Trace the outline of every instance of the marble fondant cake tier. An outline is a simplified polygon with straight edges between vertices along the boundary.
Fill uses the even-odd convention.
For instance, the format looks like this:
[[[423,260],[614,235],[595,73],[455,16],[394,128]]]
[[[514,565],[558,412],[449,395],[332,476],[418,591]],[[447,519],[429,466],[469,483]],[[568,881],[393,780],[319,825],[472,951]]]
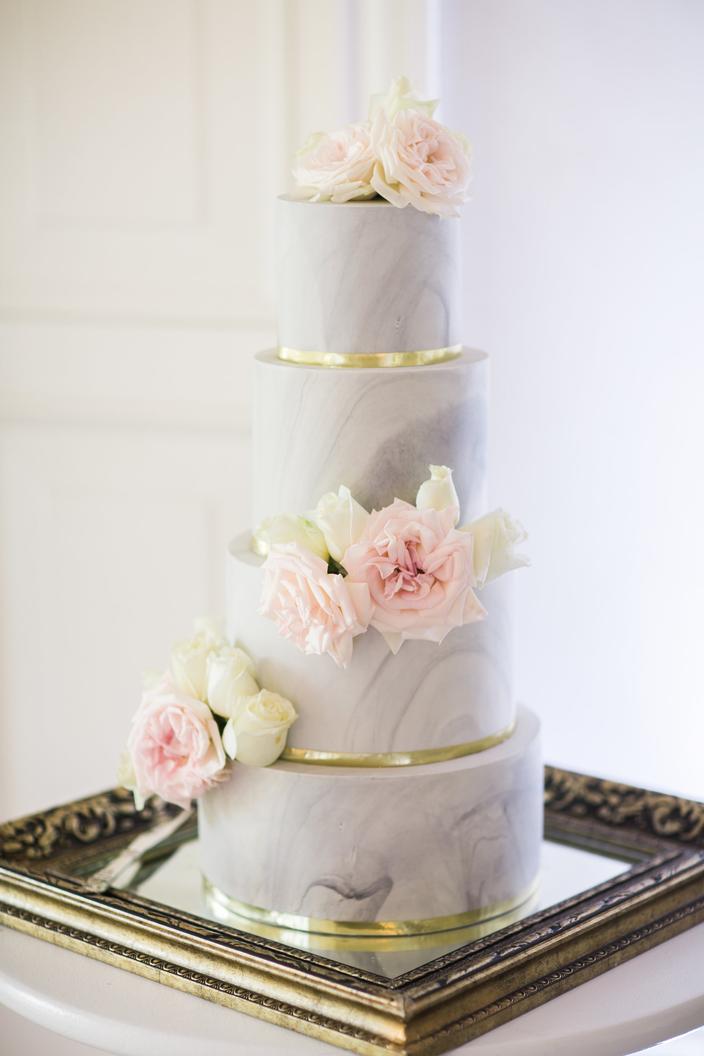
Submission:
[[[452,346],[460,342],[459,225],[413,209],[400,210],[383,201],[339,203],[304,202],[284,197],[279,199],[277,220],[279,273],[278,344],[301,350],[352,353],[412,351]]]
[[[207,882],[251,913],[277,914],[279,924],[333,931],[328,923],[417,922],[435,918],[435,927],[449,926],[446,918],[492,915],[528,896],[536,880],[542,825],[543,778],[539,744],[539,722],[532,712],[521,708],[515,734],[503,744],[478,755],[427,766],[378,769],[346,769],[279,762],[266,769],[235,766],[229,779],[211,790],[198,802],[201,864]]]
[[[413,503],[419,486],[428,474],[428,464],[451,466],[462,507],[462,524],[485,512],[488,357],[482,353],[466,350],[456,360],[431,366],[366,369],[332,369],[283,364],[272,351],[256,356],[253,434],[253,524],[278,513],[304,513],[314,507],[321,495],[345,484],[365,509],[382,508],[398,497]]]
[[[341,670],[329,656],[303,655],[291,641],[281,637],[272,621],[257,613],[262,580],[261,559],[251,552],[248,532],[232,542],[228,556],[227,605],[227,634],[256,658],[258,676],[266,687],[291,699],[299,717],[288,733],[288,747],[355,753],[404,752],[450,746],[491,736],[509,728],[516,714],[512,689],[511,579],[499,579],[483,589],[481,597],[489,615],[482,621],[453,629],[442,642],[406,641],[394,656],[380,634],[372,629],[356,639],[350,667]]]

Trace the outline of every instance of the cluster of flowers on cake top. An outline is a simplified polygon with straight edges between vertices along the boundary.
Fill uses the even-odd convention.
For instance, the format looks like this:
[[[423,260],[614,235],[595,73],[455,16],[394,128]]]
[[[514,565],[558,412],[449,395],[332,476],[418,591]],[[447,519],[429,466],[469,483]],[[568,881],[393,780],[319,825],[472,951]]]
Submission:
[[[354,638],[373,627],[382,634],[394,654],[408,638],[441,642],[452,629],[484,618],[486,613],[474,591],[495,577],[529,562],[515,547],[527,537],[523,527],[501,509],[459,528],[460,506],[449,467],[430,465],[430,476],[418,489],[415,505],[396,498],[390,506],[369,513],[344,486],[323,496],[308,516],[283,515],[266,520],[254,534],[254,549],[265,556],[260,613],[274,621],[279,633],[307,654],[329,654],[340,667],[347,667],[352,657]]]
[[[253,661],[242,648],[229,644],[216,626],[207,620],[196,621],[192,638],[175,645],[167,672],[146,678],[141,702],[134,716],[118,776],[121,785],[132,790],[139,810],[148,796],[156,794],[164,800],[185,808],[223,777],[228,758],[250,766],[266,766],[274,762],[285,748],[287,732],[298,716],[290,700],[259,686]]]
[[[340,203],[379,196],[399,208],[411,205],[420,211],[446,216],[457,216],[457,205],[467,200],[471,175],[469,142],[462,136],[448,129],[432,117],[438,101],[420,99],[405,77],[393,82],[387,94],[371,97],[368,121],[347,126],[331,132],[314,134],[297,153],[294,175],[300,196],[315,201],[329,201]]]

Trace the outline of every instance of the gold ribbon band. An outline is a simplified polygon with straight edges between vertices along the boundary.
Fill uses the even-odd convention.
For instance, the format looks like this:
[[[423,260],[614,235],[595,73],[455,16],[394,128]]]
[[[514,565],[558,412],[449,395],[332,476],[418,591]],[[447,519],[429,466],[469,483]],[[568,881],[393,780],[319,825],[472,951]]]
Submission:
[[[299,365],[338,368],[414,367],[442,363],[456,358],[462,351],[462,345],[456,345],[440,348],[408,351],[355,353],[329,352],[296,349],[285,346],[278,346],[278,358],[283,361]]]
[[[280,757],[281,761],[319,765],[343,767],[377,768],[424,765],[443,762],[485,751],[506,741],[515,730],[515,720],[506,728],[496,733],[476,740],[448,746],[402,752],[364,753],[351,753],[289,747],[285,748]]]
[[[304,932],[342,937],[380,937],[423,935],[454,930],[504,915],[529,901],[537,889],[538,879],[526,890],[513,897],[458,914],[411,920],[369,921],[340,921],[317,918],[266,909],[241,902],[224,893],[204,876],[203,880],[206,897],[216,916],[226,913],[272,927]]]
[[[449,930],[422,934],[338,936],[316,932],[309,932],[271,925],[233,914],[211,901],[207,903],[211,914],[222,923],[256,935],[303,949],[310,949],[319,952],[329,950],[338,952],[343,949],[349,951],[382,953],[427,950],[438,950],[436,956],[446,951],[448,947],[473,942],[525,917],[534,910],[536,904],[537,886],[534,893],[524,902],[500,915]]]

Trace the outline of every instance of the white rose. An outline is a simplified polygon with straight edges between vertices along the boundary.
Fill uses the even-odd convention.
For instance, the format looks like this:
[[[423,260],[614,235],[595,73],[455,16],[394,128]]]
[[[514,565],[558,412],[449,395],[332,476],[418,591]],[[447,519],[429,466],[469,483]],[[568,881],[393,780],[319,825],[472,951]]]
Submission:
[[[443,510],[449,508],[454,508],[456,512],[454,522],[455,526],[459,520],[459,499],[452,478],[452,470],[448,467],[430,465],[430,478],[422,483],[418,491],[415,504],[418,509],[430,509]]]
[[[266,556],[273,545],[294,543],[327,561],[329,554],[325,539],[321,531],[311,520],[300,516],[284,514],[265,519],[253,534],[253,546],[256,552],[262,556]]]
[[[285,698],[273,692],[264,689],[257,694],[242,700],[236,715],[229,719],[224,729],[222,739],[225,750],[230,757],[246,765],[255,766],[267,766],[278,759],[285,747],[287,731],[297,718],[297,714],[292,704]]]
[[[312,518],[322,533],[330,555],[339,563],[348,547],[359,540],[369,516],[368,512],[353,498],[348,488],[343,485],[339,487],[337,494],[330,492],[321,497],[313,514]]]
[[[259,693],[259,687],[255,679],[255,669],[253,661],[245,651],[238,647],[225,647],[216,653],[211,653],[207,659],[207,701],[212,711],[225,718],[231,718],[237,710],[240,699]]]
[[[375,192],[369,183],[375,160],[371,151],[368,125],[354,124],[329,133],[315,133],[297,153],[297,161],[293,174],[301,195],[315,201],[328,201],[342,203],[355,199],[374,197]]]
[[[120,755],[116,777],[119,786],[132,790],[136,783],[136,777],[130,754],[125,750]]]
[[[201,617],[194,620],[193,627],[194,635],[205,642],[211,642],[215,648],[225,642],[225,636],[221,622],[209,618]]]
[[[527,539],[527,534],[523,526],[502,509],[498,509],[461,528],[473,536],[473,563],[477,587],[482,587],[491,580],[511,570],[529,565],[530,561],[527,556],[515,552],[515,547]]]
[[[227,641],[221,636],[218,626],[207,620],[197,620],[194,626],[195,633],[192,639],[178,643],[174,646],[171,657],[171,670],[177,687],[185,693],[202,701],[207,700],[207,666],[209,655],[227,647]]]
[[[129,752],[126,750],[121,753],[116,776],[118,786],[126,789],[133,794],[136,810],[142,810],[145,804],[145,799],[140,793],[137,787],[137,780],[131,756]]]
[[[438,100],[421,100],[406,77],[399,77],[392,82],[389,89],[385,95],[381,94],[372,96],[370,102],[370,122],[381,112],[390,120],[401,110],[411,109],[420,111],[432,117],[438,104]]]

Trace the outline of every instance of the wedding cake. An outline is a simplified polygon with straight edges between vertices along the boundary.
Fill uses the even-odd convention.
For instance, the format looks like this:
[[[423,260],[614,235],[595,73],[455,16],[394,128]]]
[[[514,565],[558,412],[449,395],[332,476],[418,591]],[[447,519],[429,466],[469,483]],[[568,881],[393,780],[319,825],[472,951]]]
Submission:
[[[218,911],[274,925],[338,935],[413,934],[457,927],[512,910],[529,897],[536,883],[542,820],[542,773],[538,720],[515,702],[511,660],[511,577],[501,574],[527,562],[514,550],[524,533],[504,511],[487,512],[487,355],[462,347],[458,205],[467,196],[468,145],[433,119],[434,104],[421,101],[402,79],[372,105],[369,122],[312,138],[297,158],[297,194],[278,199],[278,346],[256,356],[253,430],[254,486],[251,526],[232,541],[227,558],[227,633],[201,622],[193,639],[175,647],[169,672],[147,687],[133,724],[124,780],[139,797],[154,793],[184,806],[198,798],[200,857],[208,898]]]

